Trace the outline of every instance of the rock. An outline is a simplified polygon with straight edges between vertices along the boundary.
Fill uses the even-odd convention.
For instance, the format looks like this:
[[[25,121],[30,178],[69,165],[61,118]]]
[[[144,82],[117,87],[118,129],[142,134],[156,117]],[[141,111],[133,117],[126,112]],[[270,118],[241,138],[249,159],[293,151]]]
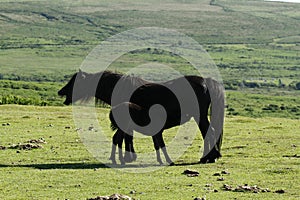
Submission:
[[[206,200],[206,198],[204,197],[201,198],[199,197],[193,199],[196,200]]]
[[[220,173],[222,174],[229,175],[231,173],[226,170],[224,170]]]
[[[222,177],[220,177],[216,180],[219,181],[223,181],[226,180]]]
[[[224,184],[223,187],[224,190],[228,191],[232,191],[233,189],[233,187],[227,184]]]
[[[0,150],[5,150],[7,148],[4,146],[0,146]]]
[[[132,200],[132,198],[128,196],[120,194],[112,194],[114,195],[106,196],[99,196],[95,198],[90,198],[87,200]]]
[[[192,177],[199,176],[199,172],[194,170],[186,169],[188,170],[186,170],[182,173],[188,176],[188,177]]]
[[[264,193],[265,192],[271,192],[269,188],[264,188],[266,189],[263,189],[260,191]]]
[[[44,144],[48,143],[44,140],[46,139],[41,138],[39,139],[33,139],[28,141],[28,143],[37,144]]]
[[[281,194],[285,193],[285,190],[281,189],[280,190],[276,190],[275,193]]]
[[[219,172],[215,173],[214,172],[213,176],[221,176],[221,173],[217,173]]]

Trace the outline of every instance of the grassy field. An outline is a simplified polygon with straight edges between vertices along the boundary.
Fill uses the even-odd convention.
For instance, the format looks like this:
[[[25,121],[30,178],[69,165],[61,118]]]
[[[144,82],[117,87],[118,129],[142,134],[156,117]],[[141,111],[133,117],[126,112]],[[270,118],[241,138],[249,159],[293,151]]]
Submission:
[[[296,132],[299,128],[299,120],[272,118],[265,118],[227,117],[224,132],[223,158],[214,164],[201,165],[196,163],[200,157],[200,146],[203,146],[200,134],[193,140],[192,144],[184,154],[175,162],[176,166],[160,168],[156,166],[157,170],[145,173],[138,173],[126,172],[120,168],[108,168],[104,163],[109,163],[108,160],[101,163],[88,152],[78,136],[74,125],[71,107],[42,107],[9,105],[0,107],[2,113],[0,117],[1,127],[0,146],[8,148],[0,151],[0,192],[0,199],[82,199],[93,198],[97,196],[118,193],[128,195],[136,199],[193,199],[197,197],[211,199],[299,199],[299,146],[300,137]],[[41,144],[43,148],[28,150],[21,150],[12,148],[13,144],[25,143],[42,137],[46,143]],[[138,154],[144,151],[153,151],[151,138],[136,138],[135,144]],[[247,184],[261,188],[258,193],[247,191],[226,191],[223,186],[225,184],[235,187]],[[107,127],[108,135],[113,133],[109,130],[108,116],[108,109],[98,109],[99,119],[102,126]],[[183,174],[186,169],[199,171],[199,177],[189,177]],[[175,128],[164,133],[166,138],[174,133]],[[137,166],[133,163],[128,165],[128,169]],[[283,189],[283,194],[275,193]],[[268,188],[270,192],[261,191]]]
[[[231,81],[238,76],[238,80],[248,80],[260,78],[282,78],[287,84],[293,81],[299,80],[299,18],[298,11],[300,4],[286,4],[258,1],[239,1],[235,0],[225,1],[220,0],[212,1],[205,0],[197,1],[160,1],[154,0],[149,2],[139,1],[132,2],[124,0],[120,1],[58,1],[20,1],[1,1],[0,18],[1,22],[0,43],[1,50],[0,55],[0,66],[2,79],[14,79],[48,81],[58,81],[65,80],[64,76],[77,71],[81,63],[90,51],[103,40],[113,35],[129,29],[140,27],[158,27],[174,29],[191,37],[203,45],[218,65],[222,66],[221,72],[225,81]],[[139,61],[146,62],[150,60],[142,54],[140,58],[134,57],[135,65]],[[121,62],[121,68],[128,64]],[[160,59],[156,62],[162,62],[166,59]],[[173,63],[168,63],[171,67]]]
[[[197,197],[211,199],[299,199],[300,171],[299,159],[300,79],[300,4],[265,2],[261,0],[202,0],[132,1],[124,0],[98,1],[94,0],[76,1],[65,0],[61,1],[0,0],[0,181],[0,199],[84,199],[116,193],[121,193],[137,199],[193,199]],[[88,151],[80,139],[75,127],[71,107],[62,107],[63,100],[57,96],[57,92],[79,68],[89,52],[104,40],[116,34],[139,27],[157,27],[174,29],[196,40],[209,54],[218,67],[226,89],[226,114],[223,152],[223,158],[214,164],[202,165],[196,164],[201,155],[199,148],[203,142],[199,134],[192,142],[193,143],[181,157],[175,161],[176,166],[167,167],[151,166],[158,170],[146,173],[127,173],[140,166],[133,163],[124,168],[114,169],[107,167],[108,160],[102,161],[96,160]],[[147,48],[125,54],[113,62],[109,69],[125,72],[142,64],[166,65],[184,74],[194,74],[193,67],[184,59],[172,53],[153,48]],[[134,143],[139,154],[153,151],[151,138],[137,138]],[[97,108],[99,121],[109,138],[113,133],[109,130],[108,110],[103,108]],[[189,177],[181,173],[187,169],[197,170],[200,174],[196,177]],[[166,141],[170,142],[177,128],[165,132]],[[252,191],[246,191],[245,183],[252,187]],[[160,79],[156,75],[148,74],[151,79]]]
[[[125,0],[121,1],[65,1],[58,3],[58,1],[19,1],[1,1],[0,18],[1,22],[0,41],[0,104],[61,105],[61,100],[57,97],[56,92],[80,66],[82,62],[91,50],[103,40],[122,31],[139,27],[151,26],[174,29],[185,34],[200,43],[209,54],[217,65],[228,93],[228,103],[232,108],[230,114],[239,114],[245,116],[267,116],[264,109],[274,102],[271,96],[282,97],[281,104],[279,99],[275,104],[279,107],[283,104],[288,104],[284,112],[279,112],[278,116],[288,115],[293,118],[299,118],[299,104],[298,100],[299,92],[296,86],[300,79],[299,60],[299,40],[300,31],[298,10],[300,5],[259,1],[239,1],[235,0],[227,1],[218,0],[214,1],[166,1],[162,2],[154,0],[149,3],[142,1],[129,2]],[[193,74],[193,67],[185,60],[173,54],[156,49],[149,49],[125,54],[114,62],[109,68],[125,72],[133,68],[146,63],[157,63],[169,66],[185,74]],[[252,101],[238,99],[245,93],[252,99],[256,99],[258,103]],[[277,116],[272,111],[270,116]],[[271,98],[265,98],[266,93]]]

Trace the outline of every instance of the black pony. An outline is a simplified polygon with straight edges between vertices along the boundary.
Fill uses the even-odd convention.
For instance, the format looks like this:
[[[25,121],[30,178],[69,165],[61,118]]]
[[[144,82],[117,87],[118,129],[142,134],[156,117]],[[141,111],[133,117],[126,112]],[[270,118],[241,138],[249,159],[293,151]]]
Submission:
[[[170,158],[167,152],[164,141],[162,135],[162,129],[157,133],[153,135],[150,129],[148,130],[144,128],[151,122],[149,115],[149,110],[142,107],[136,104],[129,102],[125,102],[119,104],[111,109],[109,116],[111,122],[111,126],[112,130],[117,130],[116,135],[118,132],[118,137],[119,137],[118,141],[122,140],[124,136],[128,135],[132,136],[134,130],[144,134],[145,135],[152,136],[153,141],[156,152],[157,161],[161,166],[163,163],[160,154],[159,149],[162,149],[167,162],[171,165],[174,164]],[[127,116],[125,114],[123,119],[126,124],[125,129],[120,127],[116,121],[113,113],[120,114],[118,113],[125,113],[124,110],[128,110],[131,118],[126,120]],[[115,148],[113,148],[111,154],[111,160],[115,160]],[[125,143],[128,143],[130,146],[132,142],[133,143],[130,137],[125,139]],[[154,117],[158,120],[163,120],[161,116],[157,115],[158,116],[151,116]],[[167,128],[168,124],[164,124],[167,126],[162,128],[163,129]],[[125,134],[120,134],[122,132]],[[123,152],[119,152],[119,154]]]
[[[224,110],[224,97],[222,85],[210,78],[204,78],[197,76],[186,76],[162,83],[151,83],[136,77],[127,76],[117,73],[106,71],[93,74],[82,72],[81,71],[73,75],[73,76],[66,86],[61,89],[58,94],[66,97],[64,104],[68,105],[79,100],[85,100],[94,97],[103,101],[113,107],[110,114],[110,118],[114,127],[118,129],[113,138],[112,158],[114,164],[115,145],[121,145],[125,137],[125,147],[126,151],[131,152],[131,161],[136,158],[133,147],[132,132],[135,130],[144,134],[152,136],[157,155],[158,162],[161,163],[159,151],[161,148],[169,165],[173,163],[168,155],[162,135],[163,130],[180,125],[188,121],[193,117],[196,121],[204,139],[204,151],[203,156],[200,160],[201,163],[211,163],[221,156],[220,150],[222,141]],[[131,117],[121,121],[122,125],[115,122],[115,113],[120,113],[116,110],[125,109],[129,110]],[[158,119],[157,122],[164,121],[156,131],[156,126],[149,129],[143,129],[148,123],[152,124],[153,119]],[[162,106],[165,112],[154,112],[154,116],[148,116],[156,105]],[[210,125],[208,118],[208,111],[211,103],[212,118],[217,119]],[[143,115],[143,120],[135,120],[135,116]],[[118,153],[122,164],[124,162],[122,157]],[[164,116],[164,120],[160,120],[160,114]],[[117,118],[122,118],[122,114],[118,114]],[[136,124],[134,128],[128,124]],[[209,135],[206,133],[214,133]]]

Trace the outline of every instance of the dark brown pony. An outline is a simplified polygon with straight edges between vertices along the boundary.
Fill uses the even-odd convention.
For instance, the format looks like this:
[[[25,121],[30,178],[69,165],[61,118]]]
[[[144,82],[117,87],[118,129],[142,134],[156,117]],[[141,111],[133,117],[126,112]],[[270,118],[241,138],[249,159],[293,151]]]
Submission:
[[[159,153],[160,148],[163,152],[169,165],[173,163],[168,155],[162,135],[163,130],[180,125],[194,118],[201,132],[204,139],[204,151],[203,156],[200,160],[200,163],[210,163],[221,157],[220,153],[223,133],[224,101],[223,87],[217,82],[209,78],[204,78],[197,76],[186,76],[162,83],[151,83],[136,77],[126,76],[118,73],[114,73],[106,71],[93,74],[82,72],[81,71],[73,75],[73,76],[66,86],[61,89],[58,94],[66,97],[64,104],[68,105],[79,100],[85,100],[94,97],[112,106],[110,118],[114,127],[118,129],[113,138],[113,145],[111,158],[115,164],[114,156],[115,150],[114,145],[118,145],[120,150],[120,146],[125,138],[125,150],[131,153],[131,160],[135,160],[136,156],[133,147],[132,132],[135,130],[146,135],[152,136],[157,155],[157,159],[160,164],[162,163]],[[151,133],[152,129],[147,129],[139,128],[146,126],[150,121],[149,113],[155,104],[163,107],[165,112],[165,119],[164,123],[159,130],[155,130],[155,132]],[[125,107],[130,111],[131,118],[125,118],[124,124],[132,124],[139,125],[134,127],[128,126],[126,128],[122,127],[115,121],[115,114],[117,110]],[[211,117],[218,120],[210,125],[208,118],[208,112],[210,104],[212,112]],[[132,116],[143,116],[141,122]],[[119,152],[119,157],[122,164],[125,162]],[[158,115],[154,115],[153,119],[161,117]],[[208,132],[215,133],[206,137]],[[117,99],[112,97],[116,94]]]

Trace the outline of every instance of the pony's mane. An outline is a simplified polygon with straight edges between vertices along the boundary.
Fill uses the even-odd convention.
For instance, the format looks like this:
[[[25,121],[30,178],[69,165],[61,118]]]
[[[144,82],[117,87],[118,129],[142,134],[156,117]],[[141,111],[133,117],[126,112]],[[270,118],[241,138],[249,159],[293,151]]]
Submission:
[[[125,82],[128,81],[132,84],[133,87],[138,87],[145,84],[149,83],[149,82],[139,77],[133,75],[129,75],[119,72],[114,72],[107,70],[102,72],[96,73],[100,75],[102,73],[103,73],[102,76],[105,77],[116,77],[123,80],[120,80]]]
[[[130,91],[132,88],[135,89],[141,86],[149,83],[149,82],[139,77],[137,77],[133,75],[127,75],[119,72],[115,72],[107,70],[104,71],[92,74],[88,74],[89,78],[92,79],[96,80],[103,81],[107,82],[109,84],[113,84],[114,81],[121,81],[122,91]],[[87,101],[91,100],[94,96],[94,95],[87,94],[82,100],[83,101]],[[96,105],[97,104],[102,106],[106,104],[108,104],[103,101],[97,98],[95,98]],[[101,88],[100,90],[105,90],[105,88]],[[100,77],[101,75],[101,79]]]

